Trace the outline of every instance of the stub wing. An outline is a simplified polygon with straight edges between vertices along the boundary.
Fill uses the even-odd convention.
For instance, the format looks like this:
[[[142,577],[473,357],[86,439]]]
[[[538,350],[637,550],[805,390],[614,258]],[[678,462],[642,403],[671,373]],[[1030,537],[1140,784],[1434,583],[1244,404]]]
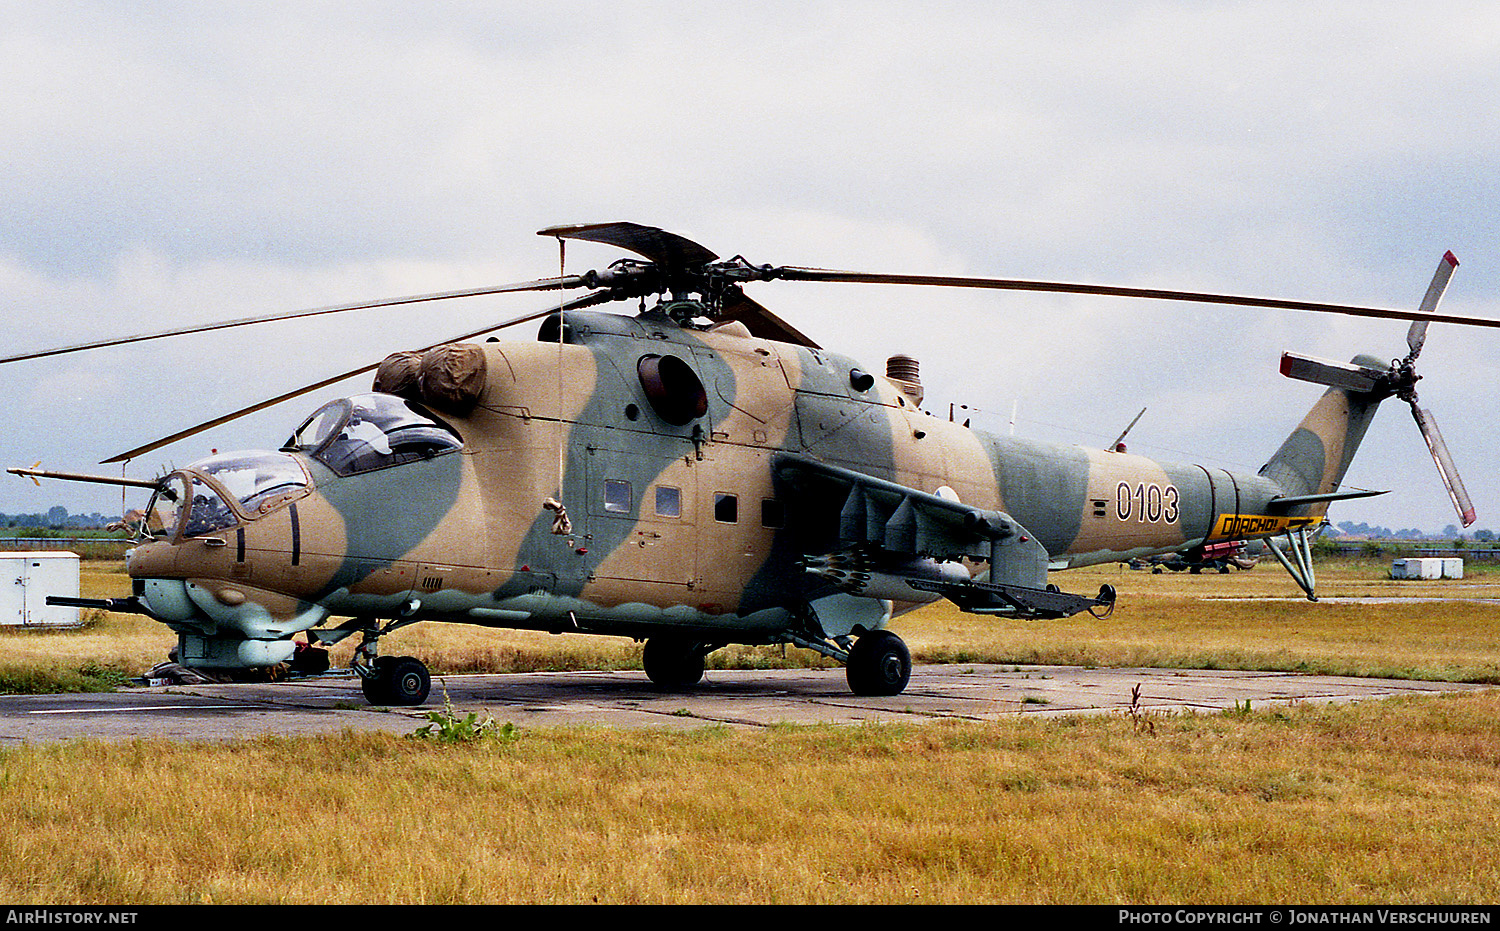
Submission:
[[[793,511],[789,514],[800,533],[805,552],[832,551],[858,547],[874,548],[895,554],[930,557],[938,560],[989,559],[993,543],[1026,535],[1023,527],[1002,512],[981,509],[917,489],[802,456],[787,453],[775,461],[776,476],[790,491]],[[1044,582],[1045,553],[1042,568]]]
[[[955,500],[798,455],[786,454],[775,460],[776,476],[788,498],[788,523],[813,572],[823,575],[848,591],[878,583],[881,596],[910,601],[926,601],[943,596],[967,612],[1038,617],[1061,617],[1113,604],[1114,592],[1102,590],[1097,599],[1065,593],[1047,584],[1048,554],[1032,534],[1006,513],[970,506]],[[988,571],[975,580],[961,563],[988,563]],[[859,559],[830,558],[829,554],[859,553]]]

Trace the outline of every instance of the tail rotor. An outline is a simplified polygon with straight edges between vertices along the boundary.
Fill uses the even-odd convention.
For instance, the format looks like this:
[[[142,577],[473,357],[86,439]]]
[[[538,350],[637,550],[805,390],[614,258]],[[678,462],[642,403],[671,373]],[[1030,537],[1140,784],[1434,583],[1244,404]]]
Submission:
[[[1282,354],[1281,371],[1286,376],[1329,386],[1386,397],[1394,395],[1407,402],[1463,526],[1468,527],[1476,521],[1475,511],[1431,411],[1420,406],[1415,384],[1423,377],[1416,373],[1415,364],[1425,343],[1429,320],[1417,319],[1412,322],[1407,333],[1408,354],[1402,359],[1393,360],[1387,370],[1355,364],[1345,364],[1289,353]],[[1451,250],[1443,256],[1419,309],[1421,313],[1433,315],[1458,263]]]

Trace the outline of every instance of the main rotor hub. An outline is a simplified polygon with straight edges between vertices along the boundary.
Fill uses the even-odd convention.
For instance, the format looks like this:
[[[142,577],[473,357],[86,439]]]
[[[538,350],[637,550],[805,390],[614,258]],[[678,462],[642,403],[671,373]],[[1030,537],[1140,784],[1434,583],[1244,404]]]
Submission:
[[[702,301],[686,299],[681,299],[661,303],[655,310],[664,314],[680,326],[687,326],[696,318],[711,317],[709,309]]]

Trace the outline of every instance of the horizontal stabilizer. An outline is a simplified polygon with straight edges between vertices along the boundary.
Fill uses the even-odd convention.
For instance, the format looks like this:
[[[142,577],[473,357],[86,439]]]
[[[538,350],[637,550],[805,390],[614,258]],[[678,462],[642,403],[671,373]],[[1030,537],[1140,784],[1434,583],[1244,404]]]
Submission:
[[[1279,369],[1284,376],[1327,386],[1362,392],[1372,392],[1380,386],[1386,373],[1352,364],[1334,362],[1284,351]]]
[[[1389,493],[1385,491],[1359,490],[1361,491],[1352,491],[1277,497],[1268,502],[1267,508],[1277,511],[1288,510],[1292,508],[1304,505],[1371,497]]]

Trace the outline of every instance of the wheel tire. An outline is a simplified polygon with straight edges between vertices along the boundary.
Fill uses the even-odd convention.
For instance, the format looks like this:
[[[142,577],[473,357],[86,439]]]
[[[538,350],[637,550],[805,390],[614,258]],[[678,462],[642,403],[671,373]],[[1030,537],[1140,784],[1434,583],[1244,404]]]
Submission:
[[[648,639],[643,651],[643,666],[648,677],[660,690],[679,691],[691,688],[701,681],[705,669],[704,656],[698,643],[676,637],[653,637]]]
[[[362,679],[362,689],[368,701],[376,705],[415,706],[424,703],[430,691],[430,675],[424,663],[413,657],[408,656],[399,658],[379,657],[374,664],[375,676]]]
[[[362,690],[368,702],[373,705],[387,705],[394,704],[388,690],[389,678],[388,674],[391,658],[387,657],[377,657],[373,664],[374,675],[367,677],[361,677],[361,684]]]
[[[860,636],[850,651],[846,671],[849,685],[854,694],[864,696],[893,696],[901,693],[908,684],[911,671],[911,660],[909,650],[899,636],[886,630],[875,630]]]
[[[430,690],[430,674],[424,663],[414,657],[407,656],[394,659],[388,668],[387,683],[386,689],[391,704],[406,706],[422,705],[426,700]]]

